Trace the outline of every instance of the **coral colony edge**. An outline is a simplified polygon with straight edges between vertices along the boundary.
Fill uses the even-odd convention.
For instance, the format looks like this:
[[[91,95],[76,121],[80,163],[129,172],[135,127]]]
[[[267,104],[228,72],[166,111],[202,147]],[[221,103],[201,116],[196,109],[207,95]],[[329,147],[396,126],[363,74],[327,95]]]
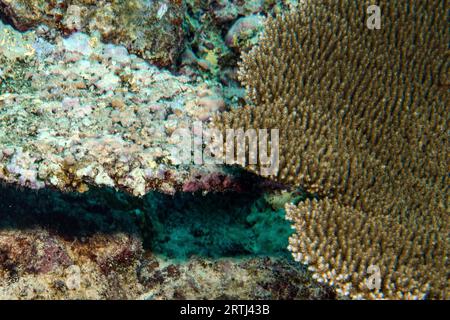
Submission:
[[[330,0],[151,0],[0,0],[0,299],[78,299],[215,300],[421,299],[444,300],[450,298],[448,182],[449,176],[449,54],[448,1]]]

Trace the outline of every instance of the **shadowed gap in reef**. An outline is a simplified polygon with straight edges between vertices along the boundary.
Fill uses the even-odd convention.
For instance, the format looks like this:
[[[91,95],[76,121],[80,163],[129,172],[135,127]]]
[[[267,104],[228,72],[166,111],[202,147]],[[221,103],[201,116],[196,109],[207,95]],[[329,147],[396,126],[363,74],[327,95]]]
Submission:
[[[123,232],[137,235],[143,239],[144,247],[154,253],[173,259],[186,259],[192,256],[214,257],[263,256],[272,256],[287,255],[288,238],[292,231],[289,224],[284,218],[284,210],[273,210],[261,194],[220,193],[203,195],[199,193],[193,194],[179,193],[173,196],[153,192],[141,199],[109,189],[93,189],[85,194],[63,193],[47,189],[36,191],[7,186],[0,186],[0,229],[25,229],[41,228],[59,235],[68,240],[74,240],[100,233],[110,233]]]

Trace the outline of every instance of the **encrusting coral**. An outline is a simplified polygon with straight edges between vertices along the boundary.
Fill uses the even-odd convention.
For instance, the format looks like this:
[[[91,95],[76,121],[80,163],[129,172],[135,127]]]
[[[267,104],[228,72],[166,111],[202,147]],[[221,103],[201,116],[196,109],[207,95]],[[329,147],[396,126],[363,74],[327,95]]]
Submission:
[[[318,198],[287,207],[287,218],[293,221],[296,232],[290,239],[290,249],[298,261],[308,264],[318,280],[335,286],[340,293],[355,298],[448,298],[448,193],[448,97],[449,41],[445,1],[411,1],[377,1],[381,12],[381,28],[372,30],[368,26],[370,1],[304,1],[297,10],[269,21],[259,45],[243,57],[240,77],[254,106],[234,110],[217,117],[216,122],[220,128],[280,129],[280,159],[278,175],[272,178],[283,183],[302,186]],[[369,288],[367,281],[378,267],[381,282],[379,288]],[[251,171],[258,172],[258,165],[248,166]]]

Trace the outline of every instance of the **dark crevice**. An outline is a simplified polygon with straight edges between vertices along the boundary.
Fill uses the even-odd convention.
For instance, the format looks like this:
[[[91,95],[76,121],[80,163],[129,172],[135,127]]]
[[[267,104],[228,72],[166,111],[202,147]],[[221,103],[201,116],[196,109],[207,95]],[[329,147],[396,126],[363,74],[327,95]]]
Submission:
[[[108,189],[94,189],[84,194],[66,193],[50,190],[35,191],[8,186],[0,186],[0,230],[20,230],[43,229],[51,233],[56,234],[69,241],[79,240],[99,233],[112,234],[122,232],[134,235],[142,239],[145,248],[155,254],[166,256],[172,259],[185,259],[192,256],[219,257],[251,256],[266,255],[272,256],[289,255],[286,249],[291,231],[289,223],[284,219],[284,210],[273,210],[263,196],[250,193],[212,193],[204,195],[200,193],[191,194],[179,193],[173,196],[153,192],[142,198],[137,198],[124,193]]]

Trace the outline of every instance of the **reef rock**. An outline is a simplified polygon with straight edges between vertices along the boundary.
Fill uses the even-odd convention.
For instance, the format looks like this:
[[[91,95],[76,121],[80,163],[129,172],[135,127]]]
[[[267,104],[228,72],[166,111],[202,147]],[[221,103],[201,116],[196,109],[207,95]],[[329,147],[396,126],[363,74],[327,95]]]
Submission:
[[[219,87],[192,81],[184,76],[176,76],[167,71],[163,71],[127,51],[126,47],[101,43],[97,37],[78,32],[66,38],[60,37],[51,43],[37,36],[35,32],[20,33],[0,23],[0,62],[1,66],[0,97],[0,181],[38,189],[48,186],[62,190],[86,191],[90,184],[124,189],[137,196],[142,196],[151,189],[173,194],[176,190],[202,190],[202,185],[214,191],[241,188],[223,170],[220,165],[179,165],[173,161],[175,143],[172,139],[172,133],[178,128],[191,128],[195,121],[203,123],[207,126],[213,114],[223,109]]]
[[[183,35],[182,22],[184,17],[185,7],[182,1],[176,1],[156,0],[152,1],[138,0],[123,1],[119,0],[102,0],[98,1],[86,0],[53,0],[49,1],[35,0],[0,0],[0,15],[9,21],[20,31],[25,31],[40,25],[45,25],[53,29],[57,29],[67,36],[75,32],[81,31],[91,34],[98,34],[103,41],[125,46],[129,51],[138,55],[159,66],[171,66],[176,60],[183,47]]]
[[[106,189],[94,189],[84,194],[68,194],[47,189],[36,192],[29,190],[19,192],[12,186],[0,186],[0,299],[327,299],[336,297],[331,289],[314,282],[305,267],[292,260],[286,252],[287,236],[282,236],[275,230],[268,232],[267,223],[274,229],[281,228],[289,233],[290,227],[283,217],[265,208],[265,204],[253,196],[230,194],[218,201],[223,195],[195,195],[179,194],[174,197],[156,193],[148,195],[143,199]],[[238,249],[245,244],[249,245],[246,251]],[[172,256],[169,245],[175,250],[176,255]]]

